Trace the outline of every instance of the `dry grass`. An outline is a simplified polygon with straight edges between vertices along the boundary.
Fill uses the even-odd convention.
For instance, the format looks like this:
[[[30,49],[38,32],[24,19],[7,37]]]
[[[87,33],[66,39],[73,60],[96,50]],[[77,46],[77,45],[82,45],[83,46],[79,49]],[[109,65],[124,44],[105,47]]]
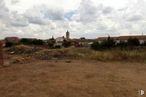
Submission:
[[[57,59],[84,59],[89,60],[91,59],[101,61],[122,61],[139,62],[145,62],[146,60],[146,49],[138,50],[123,50],[117,49],[102,51],[95,51],[88,48],[71,48],[55,49],[46,49],[39,47],[34,47],[22,45],[14,47],[5,50],[6,52],[11,54],[12,53],[19,55],[24,55],[28,57],[32,57],[38,59],[44,60]]]
[[[135,50],[133,51],[129,51],[125,50],[127,51],[115,50],[116,51],[112,50],[113,51],[106,51],[98,52],[98,51],[94,53],[96,54],[91,55],[91,58],[96,60],[103,61],[123,61],[138,62],[145,62],[146,60],[146,52],[143,51],[143,52]]]
[[[94,51],[89,49],[83,48],[78,48],[56,49],[51,50],[47,49],[41,49],[35,50],[31,47],[25,47],[25,50],[22,46],[17,48],[21,48],[24,50],[22,54],[15,51],[16,47],[11,50],[7,49],[5,55],[5,62],[10,64],[4,67],[0,66],[0,94],[3,97],[138,97],[138,90],[141,89],[146,91],[146,63],[144,62],[146,58],[146,52],[144,51],[132,50],[134,51],[122,51],[118,50],[102,51]],[[32,51],[32,48],[34,52],[26,53],[24,51]],[[9,53],[14,51],[15,53],[11,54]],[[57,58],[53,61],[52,58]],[[61,58],[61,60],[57,59]]]
[[[140,89],[146,90],[146,64],[136,63],[131,63],[121,62],[123,63],[115,62],[109,62],[107,63],[94,61],[76,60],[71,60],[71,62],[66,62],[69,60],[47,61],[41,61],[38,60],[33,62],[25,64],[14,64],[9,67],[6,67],[0,68],[1,75],[0,78],[0,94],[4,97],[138,97],[138,92],[136,92]]]

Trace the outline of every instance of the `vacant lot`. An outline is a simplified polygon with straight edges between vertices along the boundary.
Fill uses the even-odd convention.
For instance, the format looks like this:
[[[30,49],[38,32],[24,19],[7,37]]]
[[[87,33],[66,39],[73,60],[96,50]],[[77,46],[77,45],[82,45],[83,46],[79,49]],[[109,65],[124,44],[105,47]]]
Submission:
[[[0,93],[1,97],[138,97],[138,90],[142,89],[146,91],[146,64],[144,63],[133,63],[121,61],[122,62],[101,62],[97,61],[75,60],[67,60],[63,59],[65,60],[35,60],[21,64],[22,63],[14,63],[9,66],[1,67],[0,68]],[[6,60],[7,62],[10,60]]]

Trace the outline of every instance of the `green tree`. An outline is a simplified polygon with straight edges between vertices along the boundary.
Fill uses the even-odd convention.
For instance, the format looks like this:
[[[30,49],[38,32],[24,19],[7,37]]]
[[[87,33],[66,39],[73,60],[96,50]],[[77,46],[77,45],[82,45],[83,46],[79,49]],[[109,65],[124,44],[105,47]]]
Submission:
[[[127,42],[127,45],[130,46],[139,46],[140,44],[139,40],[136,38],[129,38]]]
[[[105,49],[109,49],[115,47],[115,43],[114,38],[113,40],[110,36],[106,39],[108,40],[105,40],[102,42],[101,43],[102,48]]]
[[[71,41],[65,40],[64,40],[62,45],[67,48],[68,47],[72,46],[71,45]]]
[[[91,48],[95,50],[100,50],[101,48],[101,46],[98,41],[94,41],[91,45]]]

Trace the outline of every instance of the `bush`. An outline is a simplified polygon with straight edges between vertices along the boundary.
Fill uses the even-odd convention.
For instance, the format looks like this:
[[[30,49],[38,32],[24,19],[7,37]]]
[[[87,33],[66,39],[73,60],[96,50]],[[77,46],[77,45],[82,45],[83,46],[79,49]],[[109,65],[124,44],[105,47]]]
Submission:
[[[71,42],[66,40],[64,40],[62,45],[65,47],[66,47],[66,48],[71,46]]]
[[[136,38],[129,38],[127,42],[127,45],[130,46],[139,46],[140,44],[139,40]]]
[[[116,46],[122,48],[120,49],[125,49],[123,48],[127,47],[127,42],[123,41],[120,41],[120,42],[116,44]]]
[[[22,38],[20,42],[23,44],[28,45],[43,45],[44,44],[43,40],[39,39],[27,39],[23,38],[23,40]]]
[[[11,47],[15,45],[14,43],[10,42],[6,42],[5,47]]]
[[[107,40],[102,41],[101,43],[95,42],[93,42],[93,44],[91,46],[92,49],[97,50],[111,49],[111,48],[115,47],[115,42],[112,38],[108,37]]]
[[[100,46],[99,42],[96,41],[91,44],[91,48],[95,50],[100,50],[101,48],[101,44]]]
[[[113,39],[109,37],[108,36],[107,40],[104,40],[101,44],[101,46],[105,49],[109,49],[113,47],[115,47],[115,43],[114,39]]]

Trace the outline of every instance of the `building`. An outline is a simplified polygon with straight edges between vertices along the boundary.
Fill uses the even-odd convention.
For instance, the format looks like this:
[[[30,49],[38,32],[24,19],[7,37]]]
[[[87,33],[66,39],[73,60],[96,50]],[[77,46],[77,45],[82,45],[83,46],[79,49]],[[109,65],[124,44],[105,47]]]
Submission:
[[[54,40],[56,40],[55,46],[62,46],[63,44],[64,39],[65,40],[64,36],[60,37],[58,37]]]
[[[94,39],[89,39],[81,38],[79,39],[73,39],[72,42],[73,40],[73,45],[77,47],[91,47],[91,44],[96,40]]]
[[[110,37],[116,41],[116,43],[119,43],[121,41],[127,42],[129,38],[135,38],[139,40],[140,44],[142,44],[146,42],[146,35],[139,35],[135,36],[124,36],[114,37]],[[109,37],[101,37],[97,38],[97,41],[100,43],[108,38]]]
[[[70,33],[67,29],[66,36],[66,40],[69,40],[70,38]]]
[[[10,42],[16,44],[18,44],[20,41],[21,40],[17,37],[6,37],[5,40],[5,42]]]
[[[70,39],[70,33],[67,29],[66,36],[67,37],[61,36],[63,37],[58,37],[54,40],[56,40],[55,46],[61,46],[62,47],[64,40],[65,40],[69,41]]]

